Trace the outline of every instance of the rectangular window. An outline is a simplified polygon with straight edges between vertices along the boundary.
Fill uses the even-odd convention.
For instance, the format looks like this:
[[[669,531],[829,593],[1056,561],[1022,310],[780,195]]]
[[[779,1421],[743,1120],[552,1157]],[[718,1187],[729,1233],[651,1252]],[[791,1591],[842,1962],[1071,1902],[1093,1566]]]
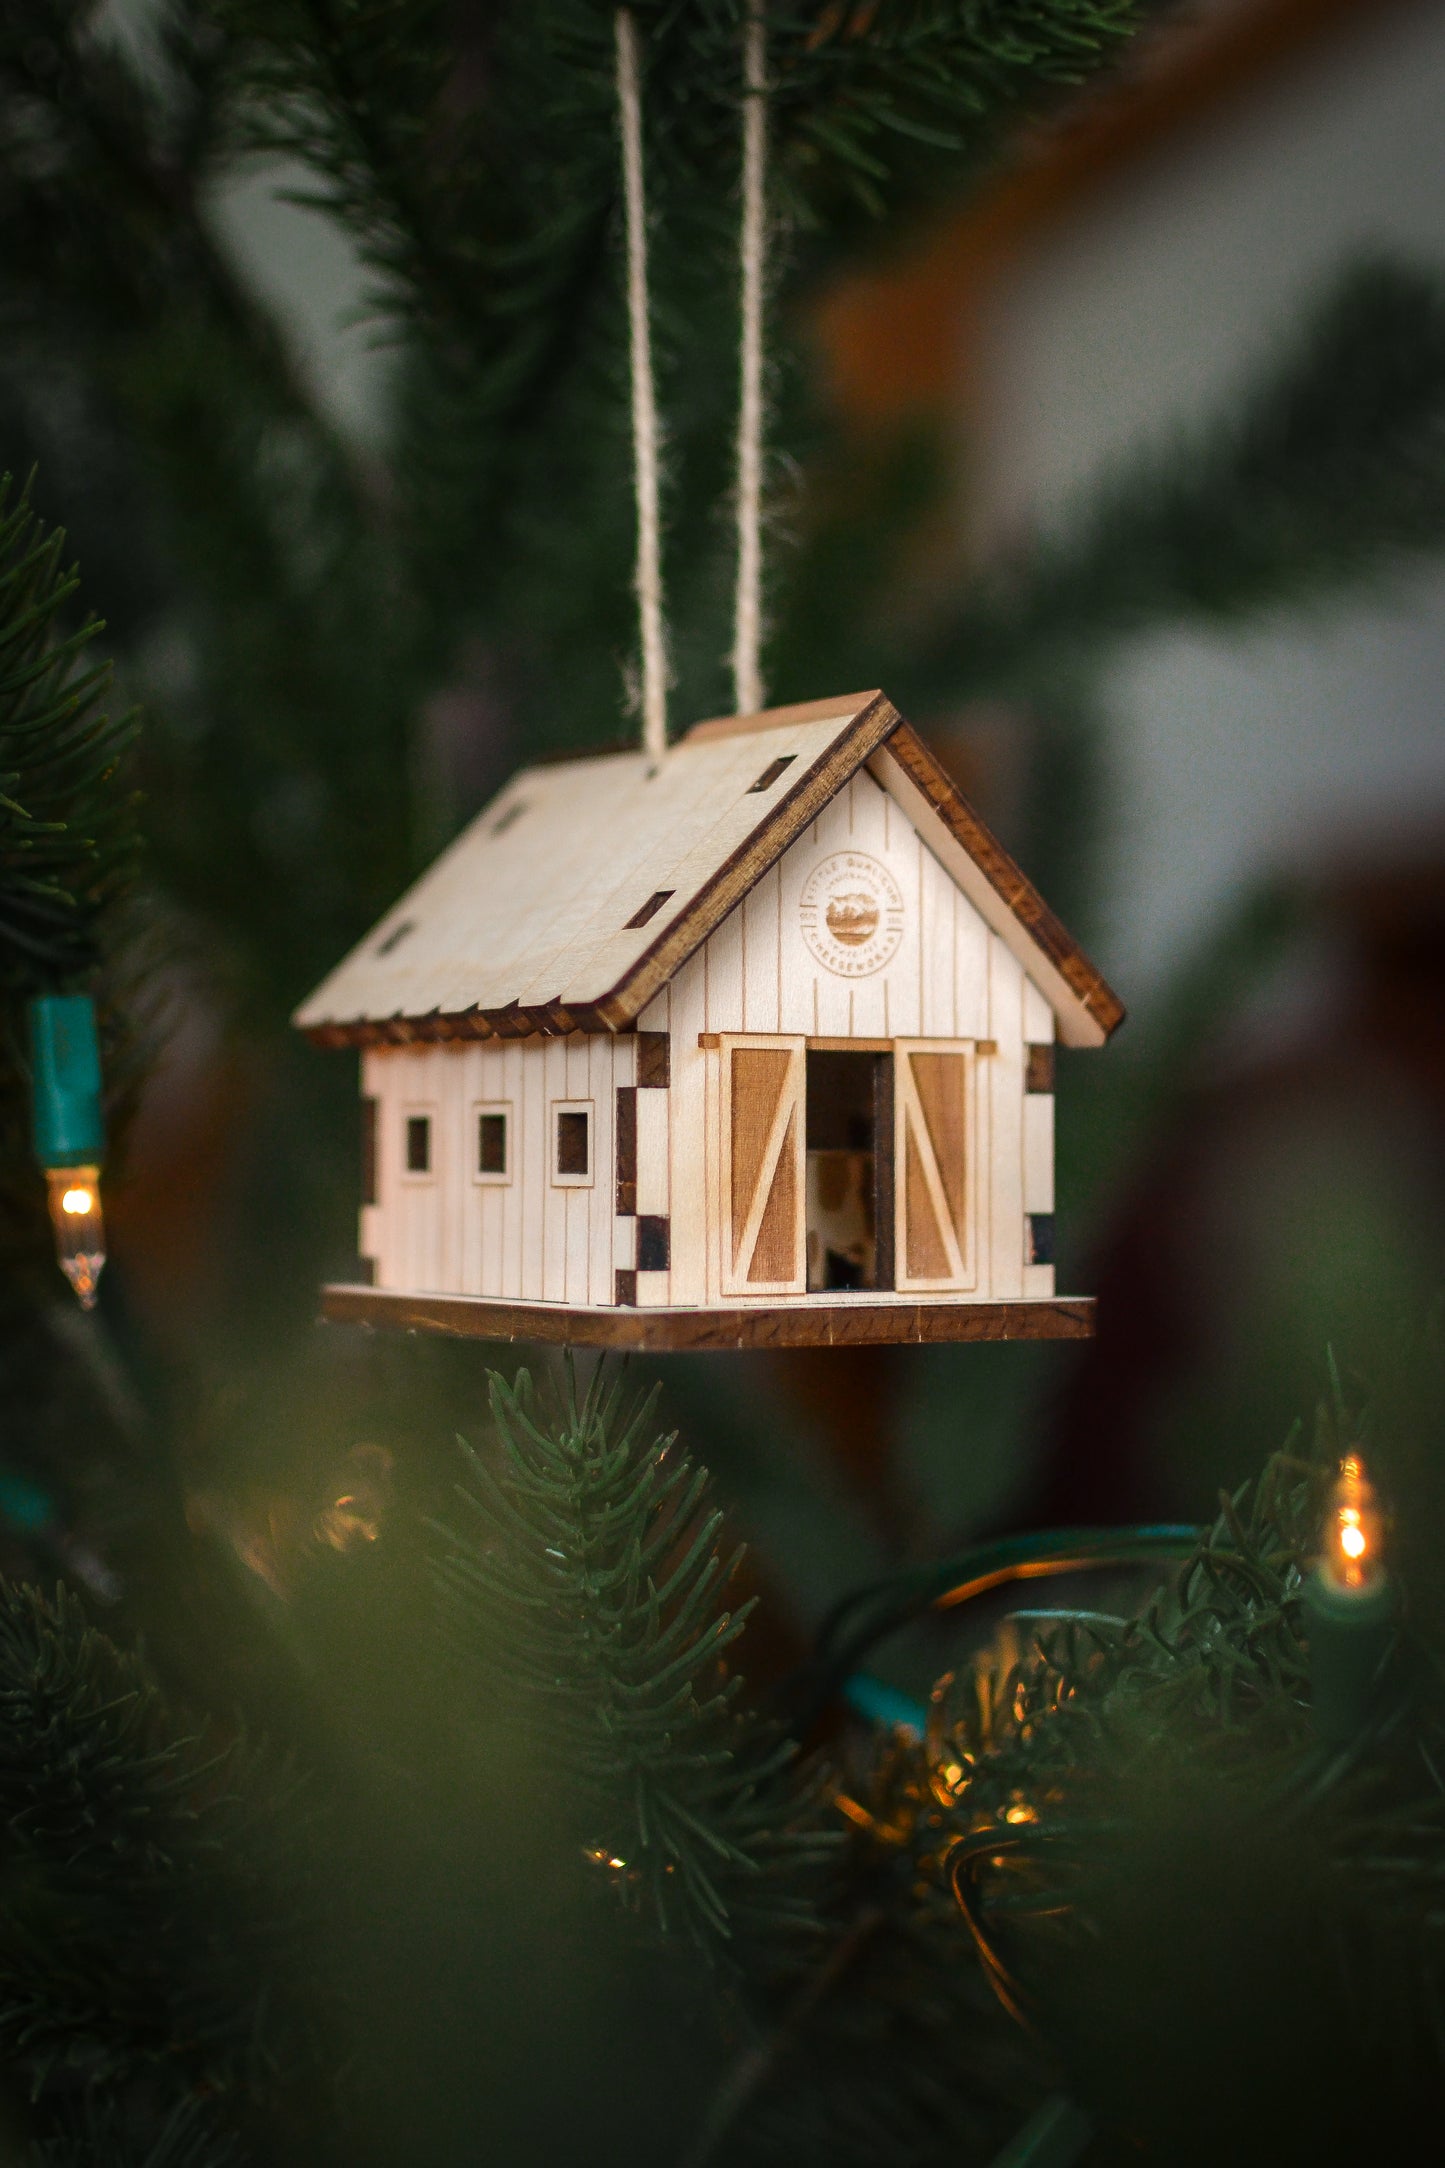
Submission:
[[[478,1181],[500,1183],[510,1180],[510,1107],[506,1105],[483,1105],[476,1110],[476,1149],[475,1174]]]
[[[1037,1212],[1026,1215],[1026,1263],[1034,1265],[1051,1265],[1055,1263],[1055,1219],[1052,1213]]]
[[[407,1115],[405,1130],[405,1163],[407,1174],[422,1175],[431,1173],[431,1117],[424,1114]]]
[[[590,1101],[573,1103],[553,1103],[554,1138],[553,1179],[558,1185],[587,1186],[593,1181],[591,1141],[592,1109]]]
[[[361,1203],[366,1206],[375,1206],[378,1195],[377,1141],[378,1123],[378,1102],[375,1097],[367,1096],[361,1100]]]

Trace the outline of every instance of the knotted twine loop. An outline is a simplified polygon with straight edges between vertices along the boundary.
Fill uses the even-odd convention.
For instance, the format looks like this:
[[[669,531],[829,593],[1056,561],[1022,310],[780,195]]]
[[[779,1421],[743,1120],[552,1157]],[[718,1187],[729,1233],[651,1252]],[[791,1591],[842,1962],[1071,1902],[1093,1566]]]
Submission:
[[[627,247],[627,272],[637,544],[635,586],[638,602],[642,673],[642,743],[649,760],[659,761],[666,751],[668,669],[663,611],[659,503],[659,429],[651,350],[646,223],[641,132],[641,95],[637,29],[630,9],[620,9],[615,16],[616,77],[622,151]]]
[[[740,252],[740,390],[737,447],[737,575],[732,670],[736,713],[747,714],[762,710],[765,696],[759,662],[762,631],[762,441],[764,412],[763,349],[765,298],[767,125],[765,0],[750,0],[744,34],[744,87]]]

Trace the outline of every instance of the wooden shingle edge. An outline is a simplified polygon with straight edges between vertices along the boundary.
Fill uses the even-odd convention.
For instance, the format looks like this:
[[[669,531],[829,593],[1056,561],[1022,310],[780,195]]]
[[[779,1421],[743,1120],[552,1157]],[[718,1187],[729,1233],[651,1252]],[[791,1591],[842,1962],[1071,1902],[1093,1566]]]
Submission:
[[[1097,968],[965,798],[913,728],[903,721],[870,759],[869,770],[894,798],[947,870],[1014,952],[1056,1011],[1064,1044],[1077,1046],[1102,1046],[1125,1018],[1124,1006]]]

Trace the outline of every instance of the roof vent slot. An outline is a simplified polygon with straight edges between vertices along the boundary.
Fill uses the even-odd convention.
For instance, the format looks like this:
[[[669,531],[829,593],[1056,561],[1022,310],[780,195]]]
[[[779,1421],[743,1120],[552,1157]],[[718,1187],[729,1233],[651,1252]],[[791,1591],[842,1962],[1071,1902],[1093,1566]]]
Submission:
[[[494,837],[500,835],[513,825],[526,809],[525,801],[518,799],[504,809],[492,825],[489,834]]]
[[[642,927],[652,919],[675,891],[669,889],[654,892],[626,923],[624,931]]]
[[[374,953],[379,956],[387,956],[409,935],[415,930],[415,922],[411,920],[404,920],[394,928],[377,944]]]
[[[787,767],[793,763],[797,756],[791,754],[778,757],[771,762],[753,784],[749,788],[748,794],[761,793],[771,788]]]

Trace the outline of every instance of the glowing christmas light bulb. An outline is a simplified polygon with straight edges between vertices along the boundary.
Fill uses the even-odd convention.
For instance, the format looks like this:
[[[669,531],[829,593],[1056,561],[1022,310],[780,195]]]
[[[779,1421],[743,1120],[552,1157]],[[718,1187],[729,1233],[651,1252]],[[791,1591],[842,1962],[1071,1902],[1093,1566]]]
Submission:
[[[99,1173],[104,1144],[101,1071],[94,1008],[88,995],[53,995],[39,997],[30,1004],[32,1123],[35,1154],[46,1176],[58,1263],[84,1309],[93,1308],[106,1255]]]
[[[1318,1569],[1322,1579],[1341,1594],[1368,1593],[1378,1587],[1384,1576],[1383,1526],[1374,1489],[1365,1473],[1359,1456],[1351,1453],[1342,1462],[1330,1499]]]
[[[1375,1492],[1358,1453],[1344,1457],[1329,1496],[1318,1558],[1305,1586],[1305,1621],[1308,1635],[1313,1706],[1317,1733],[1329,1747],[1348,1747],[1365,1729],[1376,1703],[1380,1677],[1394,1638],[1394,1595],[1385,1566],[1384,1523]]]
[[[50,1213],[55,1234],[57,1261],[85,1310],[95,1305],[99,1277],[105,1261],[105,1237],[97,1166],[47,1169]]]

